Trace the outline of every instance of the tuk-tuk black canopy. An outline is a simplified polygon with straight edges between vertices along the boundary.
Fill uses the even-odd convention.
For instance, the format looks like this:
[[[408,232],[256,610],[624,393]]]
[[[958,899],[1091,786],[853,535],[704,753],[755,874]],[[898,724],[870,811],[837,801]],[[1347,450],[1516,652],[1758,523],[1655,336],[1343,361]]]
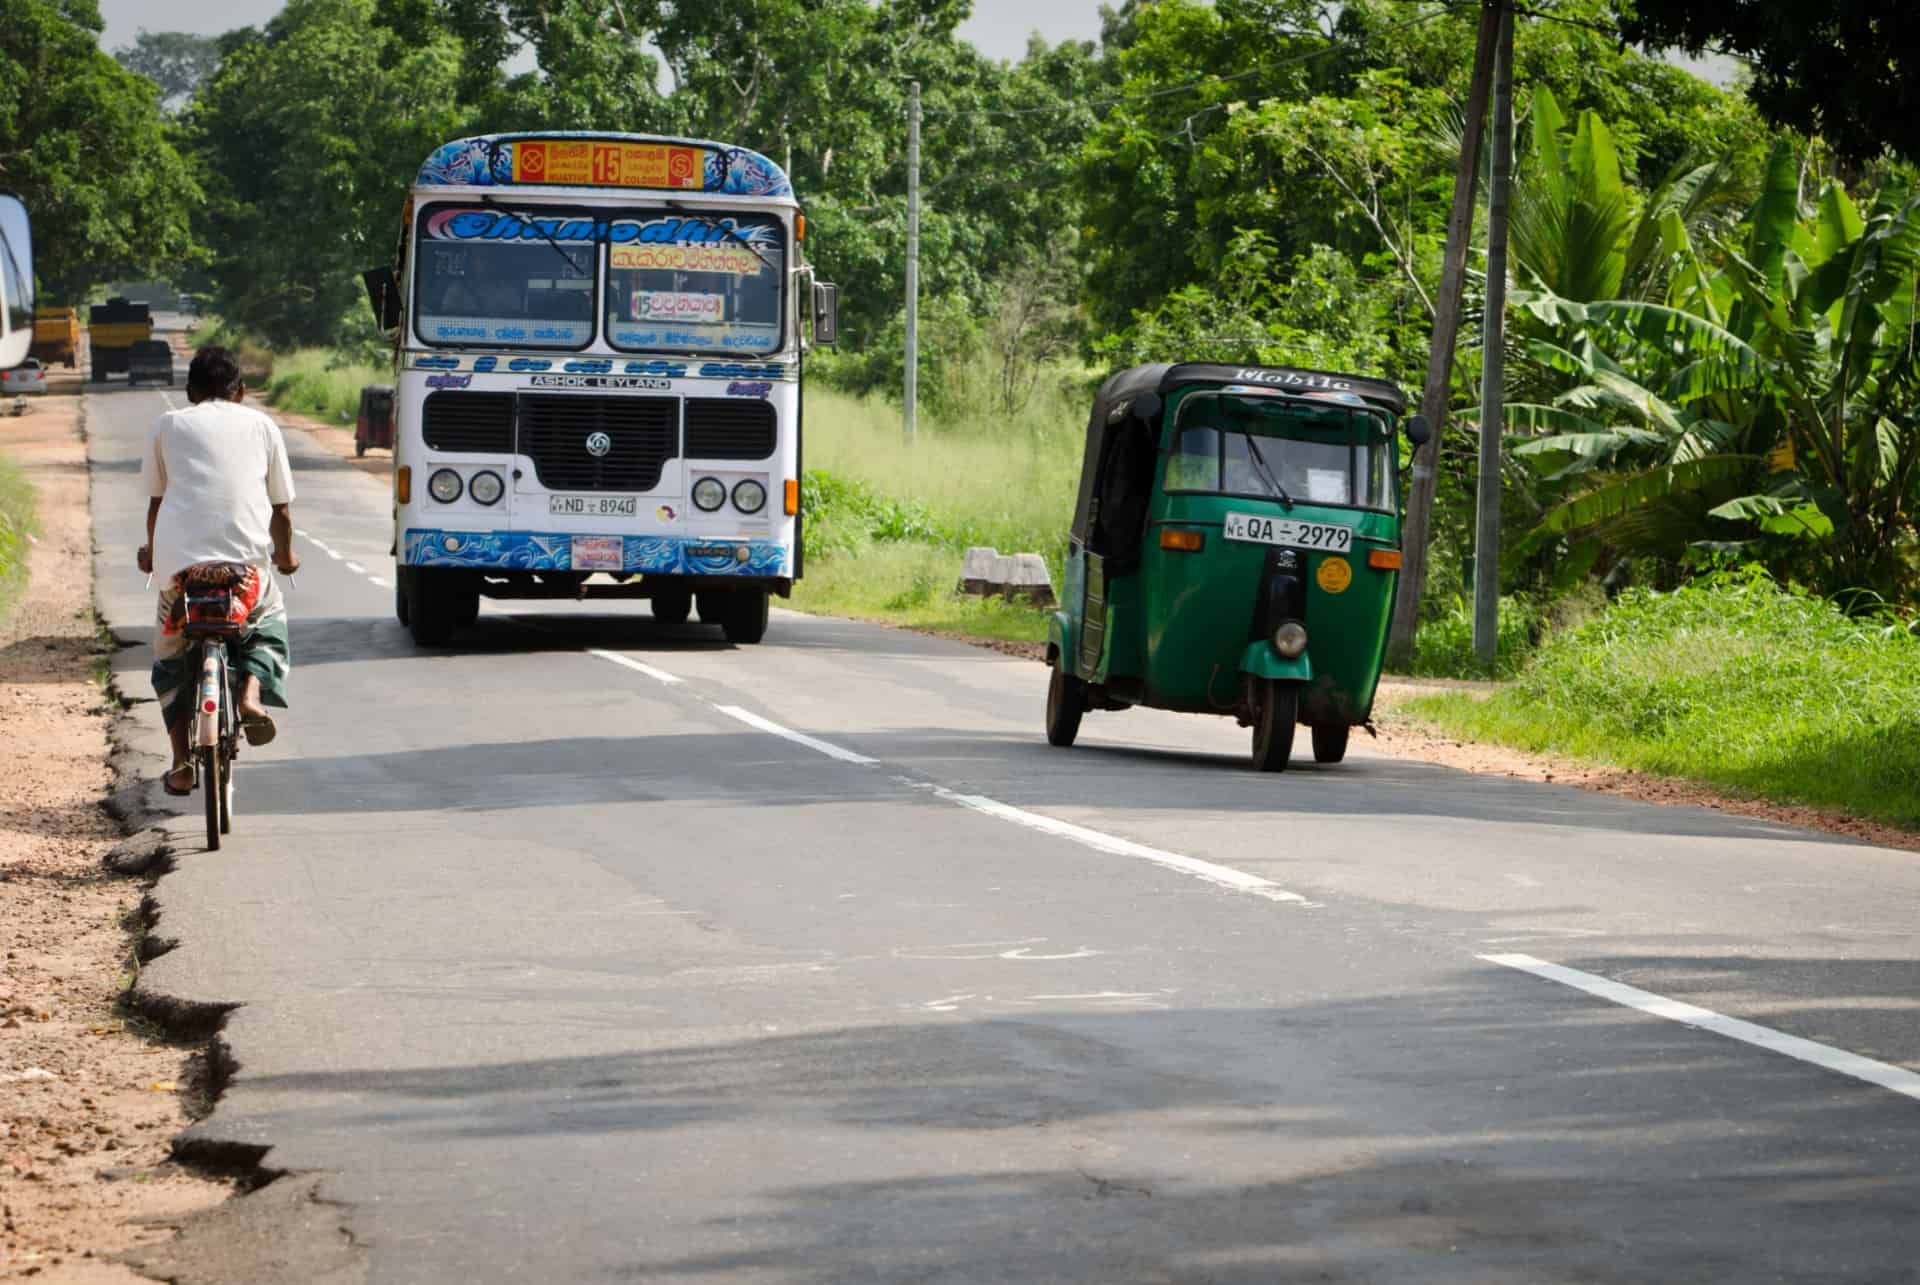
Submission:
[[[1071,534],[1096,552],[1124,556],[1137,542],[1136,508],[1141,518],[1151,484],[1159,409],[1171,392],[1186,386],[1243,384],[1296,393],[1348,392],[1399,421],[1407,407],[1406,395],[1392,383],[1357,375],[1272,366],[1251,366],[1210,363],[1156,363],[1130,367],[1111,375],[1094,395]],[[1135,412],[1142,405],[1150,410],[1144,415]]]

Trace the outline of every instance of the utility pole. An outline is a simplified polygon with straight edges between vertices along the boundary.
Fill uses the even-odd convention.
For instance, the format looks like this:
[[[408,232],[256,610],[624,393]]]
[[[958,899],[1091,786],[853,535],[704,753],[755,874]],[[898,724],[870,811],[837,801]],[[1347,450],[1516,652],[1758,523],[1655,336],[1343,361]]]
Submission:
[[[921,119],[920,84],[916,79],[909,84],[907,251],[905,285],[906,292],[904,381],[904,429],[906,438],[910,441],[915,437],[917,410],[918,303],[920,192],[920,139]]]
[[[1503,444],[1504,313],[1512,155],[1512,75],[1513,15],[1510,0],[1499,0],[1502,11],[1494,80],[1488,240],[1475,550],[1473,645],[1478,661],[1490,668],[1496,656],[1498,624],[1500,518]]]
[[[1496,0],[1484,0],[1465,114],[1461,152],[1448,227],[1428,368],[1420,408],[1432,429],[1431,443],[1414,451],[1412,479],[1405,518],[1403,542],[1404,558],[1390,636],[1389,665],[1403,672],[1411,666],[1426,575],[1441,437],[1446,424],[1452,369],[1462,309],[1466,259],[1471,239],[1480,161],[1480,147],[1500,26],[1500,7]]]

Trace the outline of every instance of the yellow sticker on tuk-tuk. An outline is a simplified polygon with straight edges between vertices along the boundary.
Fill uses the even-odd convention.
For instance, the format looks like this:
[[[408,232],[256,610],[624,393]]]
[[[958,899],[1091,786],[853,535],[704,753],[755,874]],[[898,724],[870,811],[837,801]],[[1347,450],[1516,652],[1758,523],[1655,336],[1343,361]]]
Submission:
[[[1344,592],[1352,582],[1353,576],[1351,565],[1345,558],[1338,556],[1326,556],[1321,560],[1316,575],[1317,583],[1322,590],[1331,594],[1338,594]]]

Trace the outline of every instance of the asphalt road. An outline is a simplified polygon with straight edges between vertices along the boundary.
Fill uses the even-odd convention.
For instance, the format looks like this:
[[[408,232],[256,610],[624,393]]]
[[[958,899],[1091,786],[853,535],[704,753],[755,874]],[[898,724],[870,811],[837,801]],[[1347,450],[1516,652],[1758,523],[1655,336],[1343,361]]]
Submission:
[[[1079,748],[1053,751],[1042,739],[1043,667],[908,633],[778,612],[764,646],[736,650],[704,626],[656,627],[641,604],[596,610],[496,603],[450,651],[418,653],[393,618],[386,493],[378,483],[292,432],[304,569],[292,594],[295,707],[274,746],[241,757],[236,835],[221,854],[199,853],[197,798],[175,824],[185,856],[158,887],[159,932],[180,944],[148,967],[142,986],[193,1001],[239,1004],[224,1033],[240,1069],[198,1137],[268,1146],[268,1167],[319,1174],[372,1281],[1598,1281],[1915,1280],[1920,1254],[1920,1062],[1913,856],[1705,811],[1660,808],[1357,753],[1343,766],[1254,775],[1232,723],[1138,712],[1088,716]],[[152,597],[131,565],[142,513],[136,457],[163,393],[114,389],[89,398],[100,603],[123,639],[147,639]],[[127,691],[145,692],[144,651],[117,661]]]

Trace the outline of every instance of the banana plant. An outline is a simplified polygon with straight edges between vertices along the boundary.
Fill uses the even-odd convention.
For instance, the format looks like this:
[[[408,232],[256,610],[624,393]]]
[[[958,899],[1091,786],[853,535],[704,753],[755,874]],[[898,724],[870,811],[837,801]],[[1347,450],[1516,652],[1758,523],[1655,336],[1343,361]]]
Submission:
[[[1920,477],[1920,197],[1898,187],[1881,191],[1864,216],[1838,184],[1827,185],[1810,211],[1800,210],[1795,158],[1784,143],[1771,154],[1759,197],[1729,238],[1706,234],[1704,251],[1680,210],[1670,206],[1656,214],[1658,257],[1667,286],[1664,301],[1633,298],[1572,299],[1539,281],[1518,300],[1538,332],[1527,354],[1551,395],[1508,408],[1516,454],[1535,463],[1562,494],[1539,521],[1537,536],[1592,536],[1627,551],[1677,558],[1688,548],[1759,555],[1821,579],[1830,590],[1858,586],[1911,596]]]

